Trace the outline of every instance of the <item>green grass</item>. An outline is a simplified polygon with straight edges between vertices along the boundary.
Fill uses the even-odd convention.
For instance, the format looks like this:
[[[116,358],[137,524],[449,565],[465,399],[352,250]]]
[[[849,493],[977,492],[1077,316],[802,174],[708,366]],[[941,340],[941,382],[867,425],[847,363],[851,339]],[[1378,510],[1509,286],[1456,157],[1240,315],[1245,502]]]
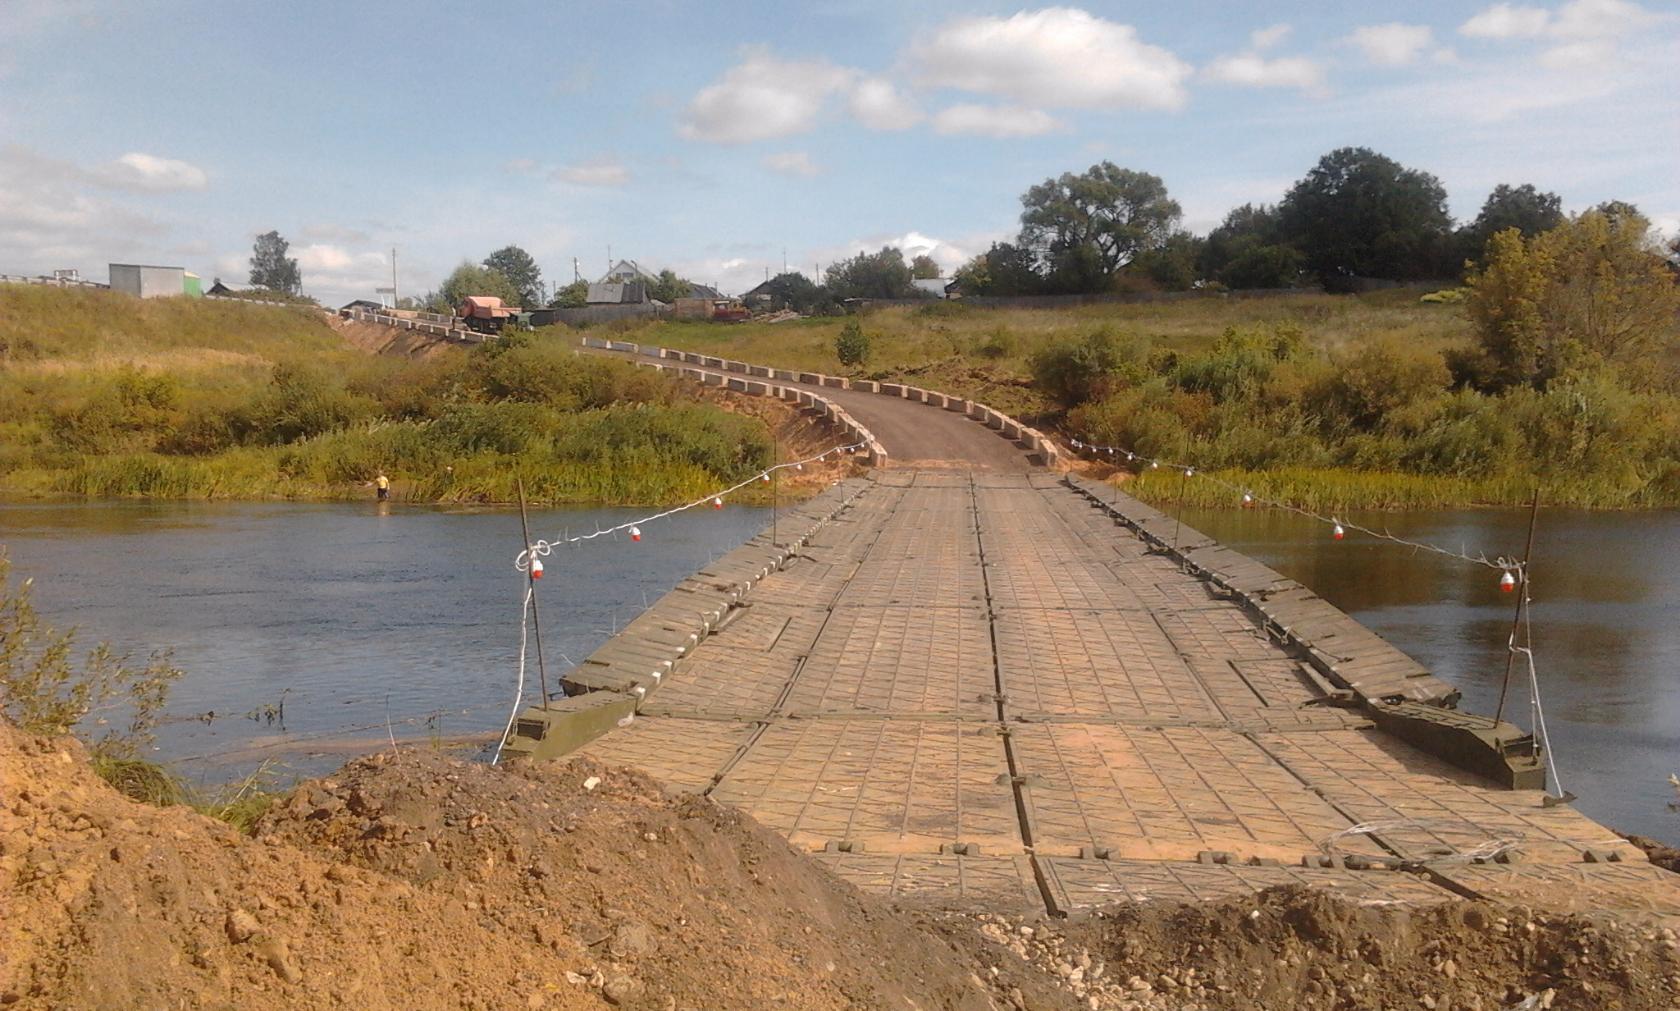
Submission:
[[[1327,352],[1382,336],[1437,350],[1465,342],[1472,335],[1459,306],[1420,304],[1417,291],[1403,289],[1358,296],[1310,294],[1271,298],[1210,298],[1168,302],[1113,304],[1057,309],[977,309],[953,301],[871,311],[862,317],[863,328],[872,338],[872,357],[863,367],[848,370],[838,362],[833,345],[846,318],[811,318],[775,324],[751,323],[729,325],[682,321],[661,321],[627,329],[623,338],[783,367],[890,380],[902,379],[985,402],[999,409],[1031,418],[1055,411],[1055,406],[1031,386],[1030,356],[1056,343],[1100,329],[1139,336],[1157,346],[1181,352],[1206,351],[1227,328],[1273,327],[1282,324],[1299,328],[1313,346]]]
[[[1521,386],[1490,394],[1466,387],[1449,366],[1477,341],[1462,304],[1419,301],[1420,290],[1400,289],[1356,296],[1309,294],[1257,299],[1217,298],[1050,309],[990,310],[944,302],[865,313],[859,320],[873,347],[870,361],[856,370],[841,368],[833,348],[844,318],[736,325],[660,321],[625,329],[626,338],[777,366],[904,381],[982,401],[1036,426],[1271,483],[1278,498],[1302,505],[1341,502],[1373,509],[1521,503],[1538,483],[1552,502],[1588,507],[1638,508],[1680,505],[1680,372],[1672,361],[1640,366],[1674,378],[1656,382],[1604,364],[1559,378],[1542,390]],[[1154,497],[1154,476],[1139,481],[1140,494]],[[1217,493],[1198,490],[1205,504],[1217,504]]]
[[[94,772],[119,792],[133,800],[158,806],[169,806],[185,802],[186,794],[184,787],[166,767],[144,760],[103,755],[96,752],[91,758]]]
[[[282,794],[272,787],[270,768],[266,763],[242,780],[222,786],[207,794],[186,787],[167,766],[143,759],[119,758],[94,752],[91,762],[94,773],[129,799],[159,807],[186,805],[201,814],[226,823],[243,833],[250,834],[261,817]]]
[[[15,497],[274,499],[372,498],[370,482],[383,469],[398,501],[504,503],[514,501],[519,478],[535,503],[658,505],[691,500],[769,465],[774,444],[763,422],[716,408],[691,385],[622,363],[575,355],[575,335],[554,332],[466,351],[451,349],[432,361],[372,357],[353,349],[328,326],[323,315],[305,310],[185,299],[138,300],[114,293],[4,285],[0,298],[0,494]]]

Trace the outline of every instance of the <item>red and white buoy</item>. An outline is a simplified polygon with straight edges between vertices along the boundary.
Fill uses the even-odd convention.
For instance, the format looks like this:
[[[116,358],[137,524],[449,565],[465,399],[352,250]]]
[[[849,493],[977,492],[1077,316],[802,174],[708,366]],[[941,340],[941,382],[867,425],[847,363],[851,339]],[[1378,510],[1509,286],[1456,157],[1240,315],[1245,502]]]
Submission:
[[[1499,584],[1502,592],[1512,592],[1516,585],[1516,579],[1514,574],[1508,570],[1503,573]]]
[[[1333,525],[1332,538],[1338,541],[1343,540],[1345,536],[1345,531],[1342,525],[1337,521],[1333,521]]]
[[[767,483],[771,480],[770,475],[768,471],[761,474],[761,480]]]
[[[721,497],[715,497],[712,501],[713,508],[721,510],[724,504]]]
[[[1242,505],[1245,507],[1252,507],[1254,503],[1254,499],[1251,493],[1244,491],[1242,498]]]
[[[633,525],[629,529],[630,538],[634,542],[639,542],[642,537],[639,527]]]
[[[542,561],[533,557],[530,563],[530,578],[533,580],[540,580],[543,578],[544,568]]]

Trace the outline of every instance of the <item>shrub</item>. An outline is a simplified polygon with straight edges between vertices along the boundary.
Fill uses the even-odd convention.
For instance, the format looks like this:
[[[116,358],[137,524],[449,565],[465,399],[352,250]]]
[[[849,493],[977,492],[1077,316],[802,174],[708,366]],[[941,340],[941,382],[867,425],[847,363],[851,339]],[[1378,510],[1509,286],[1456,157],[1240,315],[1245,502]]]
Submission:
[[[871,350],[871,339],[862,329],[856,319],[846,321],[835,340],[835,354],[841,364],[848,367],[859,367],[867,363]]]
[[[1106,327],[1093,331],[1078,341],[1063,341],[1047,347],[1031,356],[1028,363],[1034,379],[1042,391],[1068,407],[1099,399],[1118,389],[1141,382],[1148,376],[1144,363],[1145,346],[1139,338],[1118,336]]]

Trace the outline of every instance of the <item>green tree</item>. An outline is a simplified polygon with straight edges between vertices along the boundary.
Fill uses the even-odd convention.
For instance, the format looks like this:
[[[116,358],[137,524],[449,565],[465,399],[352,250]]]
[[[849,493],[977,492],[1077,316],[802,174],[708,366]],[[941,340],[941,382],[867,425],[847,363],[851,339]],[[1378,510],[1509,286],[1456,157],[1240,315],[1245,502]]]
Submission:
[[[504,304],[520,305],[522,295],[510,280],[497,271],[464,261],[445,280],[437,292],[445,311],[452,311],[468,296],[488,296],[500,298]]]
[[[689,297],[694,287],[693,282],[679,276],[671,269],[663,269],[648,289],[648,297],[661,302],[670,303],[679,298]]]
[[[1028,364],[1038,387],[1065,406],[1072,407],[1105,397],[1116,389],[1141,381],[1145,376],[1143,342],[1132,338],[1122,338],[1103,327],[1078,340],[1062,340],[1030,355]]]
[[[286,257],[290,244],[275,230],[256,237],[250,262],[249,282],[252,286],[296,295],[301,289],[301,273],[296,259]]]
[[[911,272],[900,249],[884,246],[878,253],[860,253],[849,259],[830,265],[825,272],[825,285],[836,299],[865,298],[885,299],[912,297],[917,291],[911,283]]]
[[[553,298],[550,303],[550,307],[557,308],[579,308],[587,305],[588,282],[579,280],[556,290]]]
[[[1463,229],[1466,242],[1464,252],[1466,260],[1480,257],[1488,239],[1500,231],[1515,227],[1523,236],[1531,236],[1554,228],[1563,221],[1561,197],[1554,193],[1538,191],[1531,183],[1515,187],[1500,183],[1488,196],[1475,220]]]
[[[1030,188],[1022,197],[1023,208],[1020,241],[1049,265],[1049,283],[1055,290],[1077,292],[1106,291],[1116,273],[1140,252],[1164,245],[1182,214],[1179,204],[1170,198],[1162,180],[1157,176],[1122,168],[1106,160],[1081,174],[1066,173]]]
[[[807,314],[826,309],[833,301],[826,289],[816,284],[803,274],[795,271],[789,271],[772,277],[759,288],[770,298],[750,304],[749,309],[788,309]]]
[[[1200,278],[1198,264],[1206,240],[1185,231],[1178,231],[1170,235],[1162,245],[1139,252],[1125,268],[1127,274],[1147,279],[1154,287],[1167,291],[1183,291],[1191,289]]]
[[[988,251],[975,257],[957,271],[955,278],[963,294],[1006,296],[1032,295],[1042,291],[1044,279],[1038,270],[1037,260],[1031,249],[1010,243],[994,243]]]
[[[1366,148],[1340,148],[1324,156],[1310,172],[1291,189],[1279,207],[1283,237],[1302,251],[1307,266],[1328,290],[1347,290],[1360,278],[1407,280],[1441,276],[1446,270],[1451,225],[1444,188],[1433,175],[1409,168]]]
[[[860,324],[855,319],[846,321],[835,341],[836,357],[843,366],[856,367],[866,363],[870,353],[872,342],[869,336],[863,332]]]
[[[543,287],[540,269],[528,252],[515,245],[509,245],[492,253],[481,262],[483,267],[498,274],[509,282],[516,294],[511,303],[522,307],[543,305]]]
[[[1594,209],[1542,234],[1526,238],[1515,228],[1499,232],[1490,239],[1481,267],[1470,274],[1466,310],[1477,332],[1479,346],[1474,353],[1454,355],[1453,365],[1460,378],[1488,390],[1527,386],[1540,389],[1604,365],[1620,369],[1625,377],[1651,382],[1652,364],[1680,349],[1680,290],[1649,235],[1649,223],[1636,215],[1612,218]]]
[[[1222,223],[1209,233],[1198,264],[1203,277],[1218,281],[1233,289],[1278,288],[1294,287],[1305,262],[1300,252],[1284,240],[1277,210],[1272,206],[1245,204],[1230,211]]]
[[[920,254],[913,258],[909,265],[913,279],[935,279],[942,276],[939,264],[926,254]]]

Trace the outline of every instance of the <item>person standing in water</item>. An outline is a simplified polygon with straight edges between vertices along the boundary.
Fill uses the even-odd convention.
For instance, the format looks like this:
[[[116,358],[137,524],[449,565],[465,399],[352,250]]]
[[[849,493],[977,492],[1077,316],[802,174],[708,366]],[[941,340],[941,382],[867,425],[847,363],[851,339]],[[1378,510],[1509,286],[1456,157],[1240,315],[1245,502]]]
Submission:
[[[388,500],[390,487],[390,480],[383,471],[380,471],[374,483],[376,488],[377,500],[382,501]]]

